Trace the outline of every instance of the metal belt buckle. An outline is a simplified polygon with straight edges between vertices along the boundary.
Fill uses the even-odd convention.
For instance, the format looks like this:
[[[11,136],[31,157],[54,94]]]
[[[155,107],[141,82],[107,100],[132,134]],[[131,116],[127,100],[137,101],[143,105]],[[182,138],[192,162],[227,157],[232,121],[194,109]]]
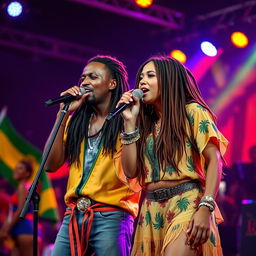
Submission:
[[[89,198],[85,197],[80,197],[79,199],[78,197],[77,204],[77,208],[79,211],[86,212],[88,208],[91,204],[91,202]]]

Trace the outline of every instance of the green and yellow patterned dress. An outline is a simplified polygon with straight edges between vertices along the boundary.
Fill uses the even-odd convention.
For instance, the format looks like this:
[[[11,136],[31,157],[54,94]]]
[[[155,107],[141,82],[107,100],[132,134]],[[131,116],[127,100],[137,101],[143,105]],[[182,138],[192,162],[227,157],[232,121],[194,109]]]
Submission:
[[[164,251],[167,245],[172,242],[180,235],[182,231],[186,232],[190,220],[196,209],[204,191],[198,189],[194,189],[178,195],[162,203],[153,201],[145,198],[142,204],[137,226],[132,253],[131,255],[138,256],[143,255],[145,256],[164,255]],[[181,173],[178,175],[173,168],[167,168],[165,173],[159,169],[159,165],[153,151],[153,140],[152,135],[148,137],[147,148],[145,155],[146,177],[145,184],[160,180],[180,180],[185,179],[197,180],[204,185],[206,173],[205,166],[205,160],[202,153],[208,142],[214,143],[218,148],[223,157],[227,147],[228,142],[222,134],[218,130],[208,110],[196,103],[191,103],[186,106],[189,121],[193,128],[192,134],[187,126],[187,132],[191,138],[186,141],[186,149],[178,166]],[[220,240],[218,230],[216,224],[223,221],[222,217],[217,206],[215,210],[212,214],[211,229],[210,239],[201,247],[204,256],[216,256],[222,255]],[[193,159],[192,154],[191,142],[192,138],[196,143],[201,158],[197,160]]]

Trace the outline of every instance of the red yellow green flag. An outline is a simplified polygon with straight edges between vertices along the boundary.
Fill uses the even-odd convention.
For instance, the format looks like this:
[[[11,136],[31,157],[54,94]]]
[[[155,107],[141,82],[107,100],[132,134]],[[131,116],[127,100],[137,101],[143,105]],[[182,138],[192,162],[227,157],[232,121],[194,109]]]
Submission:
[[[5,178],[12,186],[18,186],[12,176],[14,168],[19,161],[24,159],[28,160],[32,163],[34,171],[34,175],[32,175],[31,180],[33,180],[37,170],[38,170],[40,165],[42,154],[40,150],[35,147],[23,138],[15,129],[12,125],[6,114],[6,109],[3,109],[0,114],[0,177]],[[50,181],[46,172],[43,171],[40,178],[40,186],[41,188],[40,195],[39,216],[50,220],[54,222],[58,222],[58,217],[57,204],[55,194]]]

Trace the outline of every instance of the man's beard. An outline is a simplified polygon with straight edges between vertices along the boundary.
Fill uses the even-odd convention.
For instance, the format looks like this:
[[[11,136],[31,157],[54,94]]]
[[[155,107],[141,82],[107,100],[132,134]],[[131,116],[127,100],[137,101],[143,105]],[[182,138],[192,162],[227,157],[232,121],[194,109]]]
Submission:
[[[87,99],[86,98],[86,103],[90,105],[95,105],[96,101],[96,98],[94,94],[92,94],[92,96]]]

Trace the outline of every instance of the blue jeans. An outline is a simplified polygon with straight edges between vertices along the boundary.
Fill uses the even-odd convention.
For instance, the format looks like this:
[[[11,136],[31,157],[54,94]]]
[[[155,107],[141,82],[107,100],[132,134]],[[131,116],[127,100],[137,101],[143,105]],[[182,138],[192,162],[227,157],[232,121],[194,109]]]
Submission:
[[[130,256],[132,233],[133,235],[133,224],[134,220],[132,216],[127,212],[123,211],[113,211],[111,212],[94,212],[94,217],[90,233],[89,242],[89,248],[87,251],[86,255],[105,256]],[[70,215],[65,215],[60,229],[57,235],[53,251],[52,256],[71,256],[70,248],[69,231],[68,227],[69,225]],[[84,213],[75,209],[75,213],[80,233],[82,224]]]

